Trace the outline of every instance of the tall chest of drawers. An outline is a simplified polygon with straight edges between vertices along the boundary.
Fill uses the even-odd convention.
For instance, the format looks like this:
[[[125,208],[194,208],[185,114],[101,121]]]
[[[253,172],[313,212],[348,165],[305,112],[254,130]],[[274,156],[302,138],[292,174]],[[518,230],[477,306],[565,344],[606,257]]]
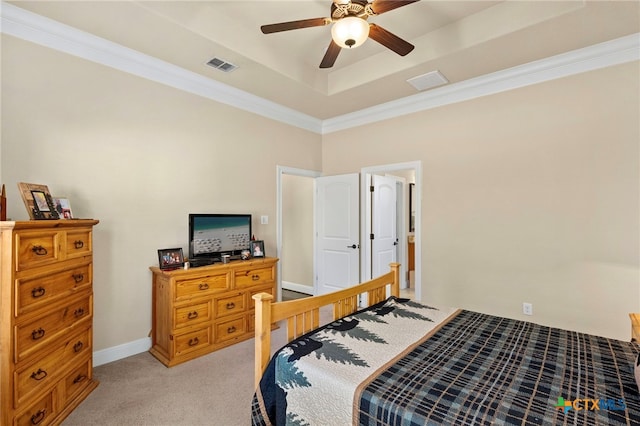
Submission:
[[[168,367],[187,361],[254,336],[254,323],[255,319],[253,294],[265,292],[275,295],[277,258],[255,258],[255,259],[233,261],[227,264],[219,264],[183,270],[162,271],[157,267],[151,267],[153,279],[152,299],[152,346],[149,352]]]
[[[92,375],[93,266],[92,236],[97,220],[37,220],[20,222],[2,221],[0,225],[0,424],[17,426],[30,425],[58,425],[98,384]]]

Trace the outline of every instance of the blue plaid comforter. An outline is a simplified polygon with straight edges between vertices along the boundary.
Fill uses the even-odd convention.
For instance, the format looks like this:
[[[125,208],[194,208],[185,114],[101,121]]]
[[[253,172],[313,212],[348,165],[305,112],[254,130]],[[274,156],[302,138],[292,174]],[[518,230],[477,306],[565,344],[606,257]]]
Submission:
[[[638,348],[635,344],[467,311],[442,310],[401,299],[391,299],[308,334],[281,349],[272,359],[253,399],[252,420],[253,425],[429,425],[524,424],[640,425],[640,397],[634,377],[633,367]],[[400,340],[405,340],[404,347],[397,347]]]

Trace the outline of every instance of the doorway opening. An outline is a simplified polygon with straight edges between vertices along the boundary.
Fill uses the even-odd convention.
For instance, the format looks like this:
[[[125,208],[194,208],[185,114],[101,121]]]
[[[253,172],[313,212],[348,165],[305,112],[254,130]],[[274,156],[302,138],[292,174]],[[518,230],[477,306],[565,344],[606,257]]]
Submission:
[[[415,257],[413,276],[415,301],[421,298],[421,240],[420,235],[421,223],[421,186],[422,174],[421,161],[376,166],[363,168],[360,173],[361,185],[361,207],[360,211],[361,245],[360,256],[361,282],[371,278],[371,248],[366,244],[367,224],[372,212],[366,208],[368,192],[367,176],[384,174],[392,176],[400,176],[400,181],[405,181],[402,185],[404,189],[398,200],[404,207],[398,210],[398,216],[403,224],[398,228],[403,232],[398,236],[402,246],[398,259],[404,270],[402,277],[406,277],[410,254]],[[300,242],[300,236],[292,234],[300,232],[287,227],[293,222],[298,221],[287,218],[283,224],[283,217],[291,213],[292,202],[299,203],[298,199],[292,200],[291,185],[310,188],[317,177],[323,176],[321,172],[281,166],[277,166],[276,235],[276,253],[281,260],[277,265],[277,300],[282,300],[282,288],[305,293],[312,291],[316,295],[317,264],[315,242],[311,255],[305,254],[303,259],[294,260],[287,257],[286,247],[295,249],[296,241]],[[299,212],[304,209],[308,213],[292,213],[294,214],[305,214],[307,220],[312,218],[314,229],[311,233],[310,241],[315,241],[315,225],[316,219],[315,206],[308,206],[309,201],[305,201],[300,205],[296,205],[294,211]],[[297,268],[299,273],[300,267],[307,271],[312,270],[313,285],[309,287],[307,278],[301,278],[303,286],[299,285],[290,268]],[[414,232],[409,232],[410,212],[404,205],[408,203],[410,183],[414,183],[412,194],[418,194],[411,199]],[[410,253],[406,248],[409,233],[413,244]],[[296,250],[295,256],[310,252],[307,250]],[[313,189],[309,189],[313,198]],[[405,179],[409,175],[413,179]],[[304,235],[310,235],[306,230]],[[284,213],[283,206],[287,207]]]

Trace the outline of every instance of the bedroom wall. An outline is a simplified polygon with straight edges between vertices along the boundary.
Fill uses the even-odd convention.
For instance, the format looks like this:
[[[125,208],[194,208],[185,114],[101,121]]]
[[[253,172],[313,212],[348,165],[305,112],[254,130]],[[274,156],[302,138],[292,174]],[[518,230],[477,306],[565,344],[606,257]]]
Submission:
[[[95,231],[95,350],[100,350],[147,338],[151,322],[151,275],[148,266],[157,265],[157,248],[182,247],[187,254],[188,212],[211,212],[252,213],[255,237],[264,239],[267,253],[275,254],[276,234],[276,165],[321,170],[321,136],[68,55],[2,35],[2,109],[1,181],[7,188],[9,217],[19,220],[29,219],[17,190],[17,181],[46,184],[54,195],[69,197],[75,217],[100,219]],[[260,225],[260,215],[269,215],[269,225]]]
[[[314,253],[313,249],[314,235],[314,213],[313,209],[314,189],[314,179],[310,177],[282,174],[282,222],[283,226],[282,235],[282,248],[280,257],[282,264],[282,287],[312,295],[314,281],[313,277]]]
[[[369,166],[421,160],[423,169],[422,196],[422,301],[459,307],[627,340],[630,336],[629,312],[640,312],[640,174],[640,107],[639,66],[637,62],[577,75],[323,136],[323,173],[331,174],[345,173]],[[533,316],[522,315],[522,302],[533,303]]]

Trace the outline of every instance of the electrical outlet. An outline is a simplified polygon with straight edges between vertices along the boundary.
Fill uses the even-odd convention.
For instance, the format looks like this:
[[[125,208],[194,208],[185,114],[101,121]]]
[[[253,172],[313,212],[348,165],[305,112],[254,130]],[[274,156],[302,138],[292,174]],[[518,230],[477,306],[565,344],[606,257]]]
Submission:
[[[528,315],[533,315],[533,305],[530,303],[523,302],[522,306],[523,314]]]

